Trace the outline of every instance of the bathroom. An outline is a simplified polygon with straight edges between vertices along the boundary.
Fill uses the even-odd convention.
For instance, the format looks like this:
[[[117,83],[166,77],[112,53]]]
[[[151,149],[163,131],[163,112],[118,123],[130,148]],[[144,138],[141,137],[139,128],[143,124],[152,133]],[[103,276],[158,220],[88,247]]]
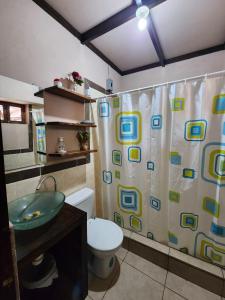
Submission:
[[[81,300],[134,300],[138,299],[163,300],[225,300],[225,174],[225,0],[219,0],[45,0],[0,0],[0,238],[0,300],[48,299]]]

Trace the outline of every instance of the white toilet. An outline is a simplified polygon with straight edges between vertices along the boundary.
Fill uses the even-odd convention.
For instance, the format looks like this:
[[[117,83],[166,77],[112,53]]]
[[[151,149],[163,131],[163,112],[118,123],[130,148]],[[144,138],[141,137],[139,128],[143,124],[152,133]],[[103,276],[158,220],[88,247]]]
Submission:
[[[65,202],[82,210],[87,212],[87,240],[89,248],[89,269],[97,276],[103,279],[107,278],[113,270],[115,265],[115,253],[120,247],[122,243],[123,239],[123,232],[120,227],[111,221],[99,218],[93,218],[94,208],[94,190],[87,188],[81,190],[72,194],[67,197]]]

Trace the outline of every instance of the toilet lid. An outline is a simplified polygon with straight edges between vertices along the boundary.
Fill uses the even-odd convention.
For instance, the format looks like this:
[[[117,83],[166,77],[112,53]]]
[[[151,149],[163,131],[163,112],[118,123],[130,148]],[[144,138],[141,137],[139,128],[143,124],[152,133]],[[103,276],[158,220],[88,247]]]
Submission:
[[[89,219],[87,223],[87,234],[88,244],[93,248],[97,250],[104,251],[109,251],[115,249],[121,245],[123,240],[123,233],[120,227],[111,221],[103,219],[97,218],[93,219]]]

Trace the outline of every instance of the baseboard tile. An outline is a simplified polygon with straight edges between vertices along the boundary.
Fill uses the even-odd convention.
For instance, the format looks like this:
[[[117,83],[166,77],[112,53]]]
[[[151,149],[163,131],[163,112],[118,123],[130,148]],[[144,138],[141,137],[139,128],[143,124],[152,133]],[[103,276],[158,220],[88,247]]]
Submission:
[[[130,251],[159,266],[166,269],[171,272],[203,288],[220,296],[225,297],[225,271],[219,267],[200,260],[157,242],[144,237],[140,235],[133,232],[130,235],[126,230],[126,234],[124,238],[123,247]]]

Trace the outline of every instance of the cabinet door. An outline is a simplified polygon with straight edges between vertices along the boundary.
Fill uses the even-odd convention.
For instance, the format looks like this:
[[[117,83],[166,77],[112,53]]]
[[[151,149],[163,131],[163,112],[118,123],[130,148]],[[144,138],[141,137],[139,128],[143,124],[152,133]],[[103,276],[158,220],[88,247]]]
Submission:
[[[9,229],[8,216],[7,201],[6,190],[5,179],[4,164],[3,149],[2,138],[1,123],[0,126],[0,299],[5,300],[16,300],[16,291],[14,278],[13,273],[13,264],[11,252],[10,234]]]

